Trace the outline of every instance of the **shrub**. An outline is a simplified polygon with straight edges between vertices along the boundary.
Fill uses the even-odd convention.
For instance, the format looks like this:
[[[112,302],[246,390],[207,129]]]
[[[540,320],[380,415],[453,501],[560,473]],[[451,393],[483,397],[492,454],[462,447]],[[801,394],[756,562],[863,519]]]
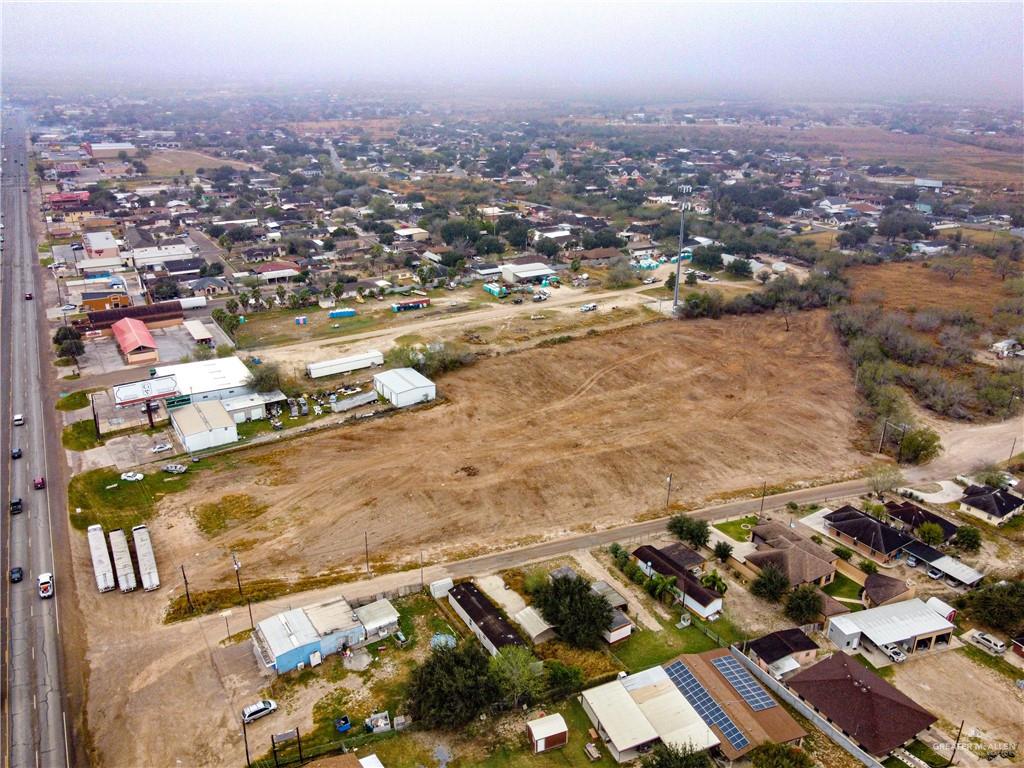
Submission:
[[[714,555],[721,563],[725,563],[731,555],[733,550],[732,545],[724,541],[718,541],[714,547]]]
[[[877,564],[870,560],[865,559],[861,559],[857,567],[863,572],[869,575],[875,574],[878,572],[878,568]]]
[[[533,568],[526,575],[523,582],[523,590],[531,596],[547,585],[549,578],[548,574],[543,568]]]
[[[924,464],[938,456],[942,449],[940,437],[937,432],[927,427],[921,427],[907,432],[902,441],[902,457],[904,461],[915,464]]]
[[[959,528],[953,538],[953,544],[957,547],[968,552],[977,552],[981,547],[982,540],[980,530],[976,527],[964,525]]]
[[[785,613],[794,623],[801,625],[809,623],[815,619],[822,611],[822,598],[816,587],[810,584],[804,584],[795,588],[787,595],[785,603]]]
[[[767,564],[751,585],[750,592],[756,596],[771,602],[778,602],[790,587],[789,579],[779,568],[771,564]]]
[[[840,545],[833,548],[832,551],[835,554],[841,559],[847,562],[851,560],[853,553],[850,549]]]
[[[603,640],[602,635],[611,624],[612,610],[606,599],[590,590],[590,583],[582,577],[557,576],[533,593],[534,604],[547,622],[557,628],[558,635],[570,645],[585,648],[598,648]]]

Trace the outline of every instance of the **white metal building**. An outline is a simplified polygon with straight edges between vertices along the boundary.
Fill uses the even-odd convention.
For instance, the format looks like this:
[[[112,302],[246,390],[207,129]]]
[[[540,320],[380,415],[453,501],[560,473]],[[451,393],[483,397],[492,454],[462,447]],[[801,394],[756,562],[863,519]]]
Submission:
[[[373,378],[374,388],[377,393],[388,400],[396,407],[404,407],[430,401],[436,398],[436,385],[430,380],[412,368],[397,368],[375,374]]]
[[[363,626],[367,636],[385,636],[398,629],[399,613],[387,599],[381,599],[356,609],[354,613]]]
[[[840,649],[851,652],[858,649],[864,637],[876,648],[895,643],[908,653],[931,649],[936,643],[949,642],[954,625],[918,598],[908,600],[832,617],[828,622],[827,635],[830,641]]]
[[[191,453],[237,442],[238,438],[236,424],[220,401],[194,403],[171,411],[171,422],[177,436],[184,447]]]
[[[253,392],[250,371],[238,357],[232,356],[196,362],[156,367],[154,376],[174,376],[177,383],[177,390],[182,396],[190,397],[192,403],[213,400],[220,400]],[[173,408],[174,404],[169,402],[168,407]]]
[[[506,283],[513,284],[528,282],[538,282],[555,274],[554,270],[542,262],[523,264],[503,264],[500,268],[502,278]]]

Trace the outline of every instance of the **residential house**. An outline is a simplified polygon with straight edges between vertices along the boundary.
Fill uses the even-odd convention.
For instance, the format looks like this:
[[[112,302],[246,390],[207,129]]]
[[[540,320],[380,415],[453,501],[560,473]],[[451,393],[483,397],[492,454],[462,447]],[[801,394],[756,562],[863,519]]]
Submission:
[[[956,533],[958,529],[957,525],[934,513],[908,501],[900,502],[888,500],[885,504],[886,511],[890,518],[898,522],[902,530],[909,533],[916,531],[922,524],[931,523],[939,526],[943,535],[943,542],[948,542]]]
[[[936,717],[846,653],[836,653],[789,679],[786,684],[803,700],[869,753],[877,757],[883,757],[895,749],[913,740],[917,735],[937,721]]]
[[[677,555],[670,551],[666,552],[667,548],[659,549],[649,545],[641,545],[632,554],[642,571],[649,576],[656,572],[673,580],[673,586],[678,600],[682,602],[686,608],[706,620],[714,620],[722,611],[722,595],[716,591],[704,586],[693,571],[694,566],[685,564]]]
[[[759,666],[778,680],[815,660],[819,646],[799,628],[791,628],[777,631],[761,637],[746,644],[747,655]]]
[[[866,605],[870,608],[898,602],[914,597],[916,591],[913,585],[906,580],[878,573],[868,574],[864,584],[863,598]]]
[[[825,515],[824,520],[827,532],[836,539],[864,555],[887,563],[899,557],[903,548],[913,540],[910,536],[849,505],[844,506]]]
[[[836,555],[804,537],[793,529],[780,522],[768,521],[752,528],[752,541],[758,549],[754,552],[746,555],[745,560],[759,572],[766,566],[770,564],[786,575],[791,586],[806,584],[824,586],[834,581]]]
[[[966,488],[960,501],[960,511],[978,518],[994,525],[1000,526],[1005,524],[1014,517],[1024,511],[1024,499],[1008,491],[987,486],[970,485]]]
[[[464,582],[455,585],[448,592],[448,601],[452,608],[466,624],[489,653],[493,656],[497,655],[502,648],[514,645],[523,645],[522,640],[511,625],[485,595],[472,582]]]

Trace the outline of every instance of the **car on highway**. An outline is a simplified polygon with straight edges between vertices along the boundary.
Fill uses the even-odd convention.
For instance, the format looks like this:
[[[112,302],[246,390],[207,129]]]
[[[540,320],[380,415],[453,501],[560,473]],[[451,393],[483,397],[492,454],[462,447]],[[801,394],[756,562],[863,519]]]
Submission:
[[[244,707],[242,711],[242,721],[247,724],[259,719],[276,711],[278,707],[277,703],[273,700],[262,700]]]
[[[39,490],[45,489],[46,485],[45,477],[39,476],[33,479],[33,485],[34,489]]]
[[[180,464],[169,464],[162,467],[163,471],[172,474],[184,474],[187,470],[187,466]]]
[[[23,568],[15,566],[11,568],[9,574],[9,578],[11,583],[17,583],[22,581],[24,576]]]
[[[11,459],[14,460],[21,458],[23,454],[22,449],[18,448],[11,448]]]
[[[143,480],[145,476],[141,473],[133,472],[126,472],[121,474],[120,478],[124,481],[131,482],[137,482]]]
[[[10,500],[9,506],[11,514],[15,514],[19,513],[23,511],[23,500],[19,497],[15,497]]]
[[[168,451],[172,450],[172,445],[168,443],[161,443],[154,445],[151,449],[151,453],[159,453]]]
[[[24,425],[25,421],[23,414],[17,413],[13,415],[13,426],[20,426]]]
[[[45,599],[54,597],[54,579],[52,573],[41,573],[37,578],[39,597]]]
[[[32,300],[34,295],[30,292],[26,292],[24,295],[25,300]]]

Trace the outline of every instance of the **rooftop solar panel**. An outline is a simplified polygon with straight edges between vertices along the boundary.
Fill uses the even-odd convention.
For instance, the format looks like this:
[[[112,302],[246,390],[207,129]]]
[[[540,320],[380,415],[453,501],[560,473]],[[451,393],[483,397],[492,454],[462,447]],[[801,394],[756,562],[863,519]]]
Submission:
[[[677,661],[665,669],[672,681],[706,724],[717,726],[729,743],[739,752],[749,745],[749,741],[703,686],[683,662]]]
[[[714,665],[736,691],[750,706],[755,711],[761,711],[776,706],[776,703],[767,692],[740,663],[737,659],[731,656],[723,656],[711,660]]]

